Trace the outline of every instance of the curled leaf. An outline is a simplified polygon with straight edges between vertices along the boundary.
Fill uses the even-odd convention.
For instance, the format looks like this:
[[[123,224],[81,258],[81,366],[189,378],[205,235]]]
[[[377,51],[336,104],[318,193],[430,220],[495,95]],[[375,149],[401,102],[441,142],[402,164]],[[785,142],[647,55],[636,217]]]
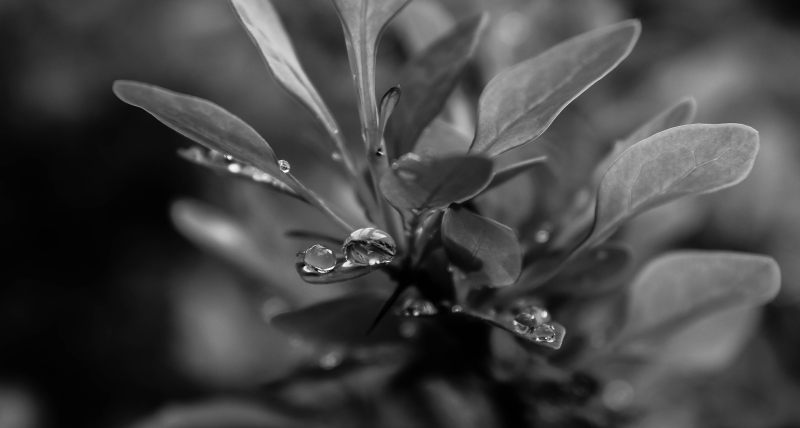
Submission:
[[[426,158],[410,153],[394,163],[391,168],[381,179],[380,188],[386,198],[391,204],[400,209],[422,210],[443,208],[452,203],[469,199],[479,193],[489,182],[492,172],[492,163],[488,158],[481,156],[467,155],[438,158]]]
[[[574,37],[553,47],[541,54],[503,71],[489,82],[480,97],[479,103],[477,132],[470,151],[485,153],[491,157],[537,139],[550,125],[564,108],[578,96],[613,69],[630,53],[640,33],[640,23],[630,20]]]

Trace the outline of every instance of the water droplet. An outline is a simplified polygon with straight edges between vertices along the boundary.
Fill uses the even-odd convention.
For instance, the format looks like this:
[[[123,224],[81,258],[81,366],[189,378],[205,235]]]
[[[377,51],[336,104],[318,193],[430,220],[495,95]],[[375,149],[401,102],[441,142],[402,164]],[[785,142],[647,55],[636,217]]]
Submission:
[[[234,160],[233,156],[232,156],[228,154],[224,154],[223,156],[226,161],[232,162]]]
[[[604,405],[609,409],[618,411],[623,410],[631,405],[635,395],[635,391],[632,385],[626,381],[617,379],[607,383],[603,389],[601,399]]]
[[[241,173],[242,171],[242,165],[241,165],[237,163],[230,163],[227,167],[228,171],[232,173]]]
[[[357,229],[346,239],[343,245],[343,250],[348,261],[354,264],[372,266],[391,262],[396,253],[396,244],[393,238],[385,232],[375,228],[370,228]]]
[[[430,316],[437,314],[438,312],[437,308],[430,301],[414,298],[410,298],[405,300],[399,312],[399,315],[411,317]]]
[[[291,166],[289,162],[285,160],[279,160],[278,163],[279,168],[282,173],[289,173],[291,169]]]
[[[451,310],[452,313],[458,313],[463,312],[464,308],[460,305],[453,305],[450,310]]]
[[[328,352],[321,356],[318,362],[320,367],[326,370],[330,370],[335,368],[341,364],[344,358],[344,351],[337,349]]]
[[[543,244],[547,243],[550,239],[550,231],[545,229],[542,229],[537,231],[534,237],[535,242],[539,244]]]
[[[385,155],[385,151],[383,147],[381,146],[376,150],[375,155],[378,157],[382,157]]]
[[[319,244],[315,244],[303,252],[303,262],[305,263],[305,267],[310,269],[314,272],[321,273],[327,273],[333,270],[336,266],[337,258],[333,251]]]
[[[511,323],[514,331],[521,335],[529,335],[533,334],[537,327],[538,327],[549,322],[551,318],[549,313],[547,310],[537,306],[528,304],[529,305],[520,305],[519,307],[512,310],[512,314],[515,314]]]
[[[535,341],[540,342],[552,343],[555,342],[557,334],[555,329],[552,325],[548,323],[544,323],[533,328],[530,335]]]

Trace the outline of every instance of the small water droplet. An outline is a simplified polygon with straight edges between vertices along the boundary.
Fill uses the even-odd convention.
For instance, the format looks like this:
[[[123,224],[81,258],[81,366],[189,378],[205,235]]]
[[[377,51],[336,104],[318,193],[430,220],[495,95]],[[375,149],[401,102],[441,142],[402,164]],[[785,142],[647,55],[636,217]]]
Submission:
[[[344,351],[337,349],[328,352],[321,356],[318,362],[320,367],[326,370],[330,370],[335,368],[339,366],[342,362],[344,358]]]
[[[310,268],[313,272],[322,273],[327,273],[333,270],[336,266],[337,258],[333,251],[319,244],[315,244],[303,252],[303,260],[306,268]]]
[[[399,315],[410,317],[431,316],[437,314],[438,312],[437,308],[429,301],[416,298],[409,298],[403,302],[403,304],[399,312]]]
[[[552,343],[555,342],[557,334],[555,329],[550,323],[546,323],[534,327],[530,334],[535,341],[540,342]]]
[[[632,385],[626,381],[617,379],[608,382],[603,389],[601,399],[604,405],[609,409],[618,411],[623,410],[631,405],[635,395],[635,391]]]
[[[226,161],[232,162],[234,160],[233,156],[232,156],[228,154],[224,154],[223,156]]]
[[[453,305],[450,310],[451,310],[452,313],[458,313],[463,312],[464,308],[460,305]]]
[[[388,263],[392,261],[396,253],[396,244],[393,238],[384,231],[374,228],[363,228],[355,231],[346,239],[343,245],[343,251],[347,260],[353,264],[371,266]]]
[[[242,169],[242,165],[241,165],[237,163],[230,163],[227,167],[228,171],[232,173],[241,173]]]
[[[534,237],[535,242],[539,244],[543,244],[547,243],[550,239],[550,231],[546,229],[542,229],[537,231]]]
[[[383,147],[381,146],[376,150],[375,155],[378,157],[382,157],[385,155],[385,151]]]
[[[291,169],[291,166],[289,162],[285,160],[279,160],[278,163],[279,168],[282,173],[289,173]]]
[[[531,305],[527,305],[514,310],[515,315],[512,321],[512,325],[514,329],[518,334],[525,335],[531,334],[537,327],[550,321],[550,316],[547,310],[537,306]]]

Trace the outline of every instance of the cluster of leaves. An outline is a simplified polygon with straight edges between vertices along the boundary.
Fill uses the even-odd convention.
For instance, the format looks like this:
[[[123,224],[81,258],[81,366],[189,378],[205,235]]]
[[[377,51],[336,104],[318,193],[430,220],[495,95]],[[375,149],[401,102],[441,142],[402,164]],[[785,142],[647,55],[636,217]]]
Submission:
[[[290,162],[281,159],[261,136],[242,120],[211,102],[143,83],[118,81],[113,90],[123,101],[146,110],[160,121],[202,146],[180,151],[188,161],[263,184],[265,188],[302,201],[326,214],[344,232],[340,240],[315,230],[286,231],[291,234],[341,244],[350,233],[365,228],[384,230],[398,243],[391,262],[356,266],[338,254],[339,264],[326,271],[305,270],[301,252],[297,272],[311,284],[342,282],[381,270],[395,282],[395,291],[370,289],[276,315],[273,326],[312,343],[340,347],[356,362],[375,361],[359,350],[397,346],[445,371],[456,357],[461,368],[502,383],[503,349],[515,346],[534,356],[512,365],[534,385],[542,385],[543,367],[591,371],[597,362],[640,360],[654,353],[677,332],[718,311],[761,304],[776,296],[780,276],[774,261],[763,256],[722,252],[678,252],[655,258],[629,282],[634,256],[624,244],[606,241],[632,216],[678,198],[720,190],[742,181],[751,170],[758,148],[758,132],[739,124],[691,124],[695,108],[692,99],[682,100],[618,141],[587,178],[565,212],[541,212],[517,230],[482,215],[477,198],[526,173],[543,189],[560,179],[560,172],[548,165],[547,156],[523,154],[519,147],[535,142],[573,100],[617,66],[631,51],[641,30],[638,21],[628,21],[580,35],[499,73],[486,85],[478,101],[474,136],[470,137],[438,117],[473,55],[488,18],[484,15],[464,20],[406,64],[401,81],[381,98],[375,96],[375,57],[382,31],[409,0],[332,0],[342,23],[357,94],[364,149],[361,157],[351,152],[334,117],[306,75],[275,10],[268,0],[231,0],[236,11],[263,56],[273,77],[318,119],[331,139],[314,147],[344,171],[363,210],[363,219],[343,214],[292,174]],[[262,265],[244,227],[203,204],[184,202],[175,209],[177,226],[192,239],[246,266]],[[275,294],[296,303],[297,291],[276,284]],[[513,341],[499,348],[492,339],[495,326]],[[521,314],[535,322],[529,326],[519,324]],[[533,335],[532,329],[542,324],[548,329]]]

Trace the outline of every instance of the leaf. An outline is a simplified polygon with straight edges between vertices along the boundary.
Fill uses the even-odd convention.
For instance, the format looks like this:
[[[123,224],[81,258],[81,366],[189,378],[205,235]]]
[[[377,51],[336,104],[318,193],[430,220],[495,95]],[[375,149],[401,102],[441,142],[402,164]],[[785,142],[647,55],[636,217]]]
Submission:
[[[552,342],[542,341],[535,341],[529,336],[518,333],[514,328],[512,323],[513,317],[505,313],[501,315],[495,314],[486,314],[471,310],[464,310],[455,314],[456,315],[464,316],[482,321],[494,327],[507,331],[525,343],[530,343],[546,347],[557,350],[561,348],[566,334],[566,330],[563,325],[553,321],[547,322],[555,329],[555,337]]]
[[[388,172],[381,178],[380,188],[387,200],[398,209],[422,210],[443,208],[454,202],[466,200],[479,193],[489,182],[492,172],[492,162],[484,156],[467,155],[438,158],[424,158],[412,153],[396,161]]]
[[[753,129],[744,125],[730,124],[715,125],[697,124],[677,127],[661,132],[634,145],[624,152],[610,167],[602,179],[598,192],[594,225],[590,234],[581,246],[585,247],[608,237],[626,220],[652,207],[663,204],[686,195],[707,193],[723,189],[739,183],[747,176],[752,168],[758,149],[758,133]]]
[[[514,178],[518,175],[526,171],[535,166],[542,164],[547,160],[547,156],[538,156],[512,164],[495,171],[491,181],[484,191],[486,191],[499,186]]]
[[[470,143],[469,136],[463,133],[452,125],[440,119],[436,119],[424,130],[417,141],[413,152],[424,157],[443,157],[455,155],[464,155],[468,153]]]
[[[637,340],[660,341],[667,335],[678,332],[697,321],[720,311],[737,307],[750,307],[764,304],[776,296],[780,287],[780,272],[777,264],[772,258],[756,255],[728,252],[686,251],[664,255],[650,262],[636,278],[630,292],[628,311],[628,322],[616,342],[619,345]]]
[[[178,149],[178,155],[184,159],[195,164],[208,168],[217,172],[245,179],[249,181],[261,184],[270,189],[305,202],[309,202],[297,193],[287,184],[283,181],[254,167],[234,161],[229,161],[224,158],[223,155],[215,151],[207,150],[195,146],[185,149]]]
[[[413,150],[416,142],[424,130],[441,111],[461,76],[466,66],[473,56],[480,37],[488,21],[488,15],[484,13],[461,22],[408,63],[401,72],[401,86],[404,91],[403,103],[398,106],[393,120],[388,127],[388,142],[391,156],[398,157]]]
[[[291,42],[272,3],[268,0],[231,0],[234,7],[244,26],[253,40],[260,50],[270,72],[281,85],[316,116],[332,136],[339,135],[339,128],[336,121],[319,94],[307,76],[298,59]]]
[[[177,229],[191,241],[200,247],[223,258],[228,262],[260,277],[268,279],[269,284],[276,293],[293,302],[302,302],[307,300],[307,296],[293,284],[286,284],[278,274],[278,270],[282,268],[272,261],[254,239],[252,233],[233,218],[213,207],[204,203],[188,200],[180,200],[172,204],[171,211],[172,220]]]
[[[356,81],[359,99],[359,109],[362,125],[369,129],[378,127],[377,108],[374,92],[375,88],[375,63],[378,46],[382,32],[391,20],[411,0],[332,0],[343,27],[347,44],[349,62]]]
[[[687,124],[693,122],[697,107],[696,102],[692,97],[682,99],[676,104],[663,111],[643,124],[623,140],[616,142],[612,150],[598,165],[595,172],[598,181],[614,160],[623,152],[636,143],[659,132],[678,126]]]
[[[330,345],[345,345],[350,346],[371,343],[379,343],[394,342],[402,340],[399,331],[399,319],[391,314],[384,318],[369,335],[365,333],[384,302],[384,297],[363,293],[350,295],[310,306],[297,310],[277,315],[271,320],[271,324],[278,329],[290,335],[299,337],[315,343]]]
[[[462,208],[450,208],[444,215],[442,226],[442,239],[450,261],[467,273],[477,273],[491,286],[505,286],[513,284],[520,275],[521,267],[521,250],[515,233],[510,228],[495,221],[481,216]]]
[[[402,92],[399,86],[394,86],[385,93],[381,100],[379,112],[379,125],[381,137],[385,134],[386,127],[390,117],[391,117],[401,97]]]
[[[346,281],[361,277],[381,267],[378,265],[359,265],[351,262],[340,256],[337,260],[336,266],[330,272],[319,272],[307,267],[303,259],[303,254],[301,251],[297,256],[295,267],[298,274],[304,281],[310,284],[326,284]]]
[[[573,100],[618,65],[631,51],[640,33],[640,25],[637,21],[629,20],[571,38],[537,56],[503,71],[488,83],[479,100],[477,132],[470,151],[481,152],[493,156],[537,139],[550,125],[561,111]]]
[[[124,102],[143,109],[172,129],[209,149],[231,156],[237,160],[251,165],[272,176],[279,177],[283,175],[278,167],[278,159],[270,146],[255,130],[240,119],[222,108],[206,100],[172,91],[152,85],[129,81],[116,81],[113,86],[114,93]]]

